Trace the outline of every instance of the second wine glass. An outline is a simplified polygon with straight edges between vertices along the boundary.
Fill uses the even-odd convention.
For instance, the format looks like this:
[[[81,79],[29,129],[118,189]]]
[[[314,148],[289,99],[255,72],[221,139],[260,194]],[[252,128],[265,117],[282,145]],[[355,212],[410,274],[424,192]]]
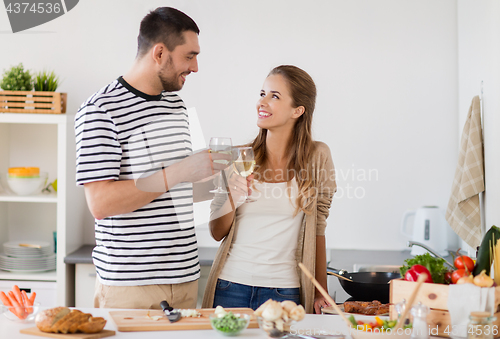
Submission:
[[[210,152],[213,153],[219,153],[231,155],[232,149],[232,142],[230,138],[216,137],[212,137],[209,142]],[[210,191],[210,193],[227,193],[227,191],[222,188],[221,182],[223,181],[222,174],[222,170],[219,179],[218,184],[216,189]],[[215,162],[227,165],[230,163],[225,160],[213,160]]]
[[[252,147],[238,147],[233,149],[233,166],[236,172],[241,176],[245,178],[252,174],[255,168],[255,159],[253,149]],[[247,197],[245,201],[247,203],[256,201],[257,200]]]

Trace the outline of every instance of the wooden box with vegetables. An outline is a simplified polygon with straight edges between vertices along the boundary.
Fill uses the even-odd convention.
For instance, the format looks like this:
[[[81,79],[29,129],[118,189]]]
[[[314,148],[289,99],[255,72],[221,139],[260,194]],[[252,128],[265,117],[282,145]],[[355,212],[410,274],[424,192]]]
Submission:
[[[473,284],[480,287],[495,287],[494,315],[497,319],[493,322],[493,326],[500,327],[500,314],[499,310],[500,298],[500,260],[494,260],[500,257],[500,242],[496,243],[500,237],[500,228],[493,225],[485,235],[478,250],[476,263],[470,257],[457,254],[454,260],[454,265],[450,265],[444,259],[434,257],[427,253],[423,255],[418,255],[413,258],[405,260],[405,264],[400,268],[402,279],[395,279],[390,282],[390,301],[393,305],[408,299],[415,287],[418,276],[424,271],[430,278],[421,286],[414,303],[421,302],[430,308],[427,320],[430,329],[437,329],[437,333],[432,334],[442,337],[450,337],[452,330],[451,318],[448,309],[449,284]],[[398,318],[394,306],[390,306],[390,319]],[[494,278],[490,277],[492,264],[494,272]],[[500,332],[493,337],[500,338]]]

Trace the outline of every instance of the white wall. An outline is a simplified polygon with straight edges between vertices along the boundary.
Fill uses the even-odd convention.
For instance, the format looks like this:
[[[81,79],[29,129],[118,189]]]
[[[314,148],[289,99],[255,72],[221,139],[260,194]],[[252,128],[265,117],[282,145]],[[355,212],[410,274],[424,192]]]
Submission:
[[[199,57],[199,73],[190,75],[181,94],[188,107],[196,107],[205,136],[231,136],[236,144],[248,141],[257,133],[255,105],[260,88],[268,71],[279,64],[294,64],[308,71],[315,80],[319,91],[314,124],[314,137],[330,146],[338,174],[339,192],[334,199],[328,224],[328,248],[403,249],[407,239],[399,234],[400,221],[405,210],[431,204],[446,207],[456,164],[458,142],[457,13],[456,0],[375,0],[326,1],[274,0],[235,1],[225,0],[103,1],[85,0],[61,18],[25,32],[10,34],[6,13],[0,9],[1,69],[22,62],[29,69],[54,69],[64,80],[60,90],[69,93],[68,112],[73,113],[88,96],[128,70],[135,56],[137,34],[140,20],[149,10],[159,6],[172,6],[184,11],[199,24],[202,53]],[[84,242],[92,242],[93,220],[87,215],[89,225]]]
[[[500,225],[500,211],[498,207],[500,203],[500,179],[498,174],[500,170],[500,155],[497,148],[500,143],[500,89],[500,2],[493,0],[482,0],[478,1],[464,0],[458,0],[458,9],[459,93],[459,128],[463,128],[472,98],[476,95],[481,95],[481,82],[483,82],[483,107],[485,176],[484,225],[487,229],[493,225]]]

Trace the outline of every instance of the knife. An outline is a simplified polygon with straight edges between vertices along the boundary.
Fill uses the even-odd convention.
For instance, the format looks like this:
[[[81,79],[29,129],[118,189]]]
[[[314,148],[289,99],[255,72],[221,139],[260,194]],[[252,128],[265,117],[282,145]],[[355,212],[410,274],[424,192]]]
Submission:
[[[176,310],[171,307],[166,300],[165,300],[161,302],[160,305],[163,310],[164,314],[167,316],[168,320],[172,323],[180,320],[181,318],[181,312],[178,310]]]

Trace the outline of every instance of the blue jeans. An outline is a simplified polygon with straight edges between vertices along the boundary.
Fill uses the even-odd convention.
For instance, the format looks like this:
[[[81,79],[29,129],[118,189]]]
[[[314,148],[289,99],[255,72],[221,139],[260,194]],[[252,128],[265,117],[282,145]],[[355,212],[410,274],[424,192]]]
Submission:
[[[250,286],[219,279],[218,279],[216,287],[213,306],[214,308],[219,305],[225,308],[251,308],[255,310],[262,304],[269,299],[272,299],[280,302],[286,300],[294,301],[296,304],[300,304],[300,297],[299,288],[283,288],[261,287]]]

